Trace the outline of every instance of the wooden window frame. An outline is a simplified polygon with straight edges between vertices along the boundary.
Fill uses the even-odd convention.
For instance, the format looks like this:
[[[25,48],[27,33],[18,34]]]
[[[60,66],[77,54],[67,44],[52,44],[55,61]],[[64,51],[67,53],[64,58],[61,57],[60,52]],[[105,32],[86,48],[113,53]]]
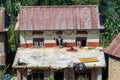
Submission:
[[[35,77],[36,76],[37,78],[37,80],[38,80],[42,80],[40,79],[43,78],[41,79],[44,80],[44,72],[40,72],[42,71],[38,72],[32,72],[29,76],[28,74],[28,78],[29,80],[36,80],[36,79],[34,79]],[[35,74],[36,74],[35,76],[34,74]],[[31,79],[29,79],[29,78],[30,78]]]
[[[76,46],[81,46],[82,47],[86,46],[87,41],[87,37],[76,37]]]
[[[62,35],[64,33],[61,31],[56,31],[57,36],[58,35]]]
[[[33,30],[32,35],[43,35],[43,31],[34,31]]]
[[[44,38],[33,38],[33,47],[43,47],[44,45]]]
[[[78,30],[77,32],[76,30],[76,34],[88,34],[88,32],[86,31],[82,31]]]

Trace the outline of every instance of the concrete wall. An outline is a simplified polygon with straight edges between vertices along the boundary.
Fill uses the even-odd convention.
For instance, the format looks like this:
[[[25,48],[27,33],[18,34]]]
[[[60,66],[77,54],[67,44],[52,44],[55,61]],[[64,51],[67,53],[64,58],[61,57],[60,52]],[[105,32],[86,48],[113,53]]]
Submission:
[[[64,34],[60,35],[63,39],[63,43],[74,43],[75,45],[75,41],[76,37],[87,37],[87,44],[92,44],[93,43],[99,45],[99,30],[90,30],[86,31],[89,33],[87,34],[76,34],[76,31],[72,30],[74,31],[63,31],[63,33]],[[45,42],[44,40],[44,43],[56,43],[54,39],[52,38],[58,38],[59,35],[56,34],[55,31],[44,31],[43,35],[32,35],[32,31],[22,31],[24,32],[20,32],[20,43],[21,45],[28,44],[32,44],[33,42],[33,38],[44,38]]]
[[[120,58],[115,58],[117,57],[110,56],[109,61],[109,73],[108,77],[109,79],[107,80],[120,80]]]

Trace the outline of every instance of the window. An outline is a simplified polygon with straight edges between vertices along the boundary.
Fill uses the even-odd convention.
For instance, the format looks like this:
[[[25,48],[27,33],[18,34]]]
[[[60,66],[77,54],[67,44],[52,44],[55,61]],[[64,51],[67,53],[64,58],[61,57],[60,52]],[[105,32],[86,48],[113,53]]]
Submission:
[[[86,42],[87,38],[85,37],[76,37],[76,46],[81,46],[82,47],[86,46]]]
[[[43,31],[33,31],[32,34],[35,35],[43,35]]]
[[[36,47],[43,47],[44,45],[44,38],[33,38],[33,46]]]
[[[76,34],[88,34],[88,32],[86,31],[77,31]]]
[[[28,80],[44,80],[44,73],[40,72],[36,72],[32,73],[29,75],[28,76]]]
[[[57,31],[56,34],[58,35],[62,35],[63,32],[61,31]]]

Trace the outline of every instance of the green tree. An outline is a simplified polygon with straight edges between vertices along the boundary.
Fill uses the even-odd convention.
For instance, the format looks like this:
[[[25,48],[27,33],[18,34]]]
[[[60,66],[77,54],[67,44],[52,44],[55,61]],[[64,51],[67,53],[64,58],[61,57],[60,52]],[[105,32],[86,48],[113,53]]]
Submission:
[[[15,24],[17,21],[17,17],[20,5],[21,6],[33,6],[37,4],[37,0],[6,0],[3,5],[4,5],[6,12],[10,17],[10,25],[8,33],[8,37],[9,49],[11,52],[15,52],[16,50],[16,43],[15,40],[16,42],[15,37],[19,35],[14,35],[14,30]]]
[[[40,3],[40,5],[72,5],[73,4],[72,0],[42,0]]]
[[[16,37],[18,39],[19,38],[18,33],[14,32],[15,23],[17,22],[17,17],[20,6],[32,6],[36,5],[38,1],[36,0],[0,0],[0,7],[5,7],[5,11],[6,13],[10,18],[10,22],[9,29],[7,33],[8,37],[8,48],[9,52],[8,50],[9,53],[7,55],[7,59],[10,59],[6,61],[8,61],[8,63],[12,63],[17,49],[17,45],[19,44],[16,44]]]
[[[41,3],[41,5],[80,5],[80,4],[84,5],[91,4],[99,4],[100,0],[42,0]]]
[[[87,5],[93,4],[91,5],[95,4],[99,4],[101,0],[72,0],[74,4],[78,4]]]
[[[101,45],[105,47],[109,45],[109,44],[113,39],[115,36],[120,30],[120,14],[119,16],[120,12],[120,3],[119,5],[120,1],[118,0],[101,0],[100,9],[101,14],[104,20],[104,25],[105,29],[104,30],[101,34],[100,37],[101,41]]]
[[[3,7],[5,3],[6,0],[0,0],[0,7]]]

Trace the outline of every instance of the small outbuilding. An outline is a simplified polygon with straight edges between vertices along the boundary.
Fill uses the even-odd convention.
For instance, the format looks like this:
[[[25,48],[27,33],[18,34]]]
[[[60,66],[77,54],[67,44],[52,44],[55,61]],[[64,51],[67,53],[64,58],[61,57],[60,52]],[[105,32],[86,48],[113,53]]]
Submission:
[[[120,80],[120,33],[118,33],[118,34],[109,45],[108,47],[104,49],[104,52],[110,55],[109,58],[109,69],[108,72],[109,70],[108,74],[109,73],[108,77],[109,79],[107,80]]]

